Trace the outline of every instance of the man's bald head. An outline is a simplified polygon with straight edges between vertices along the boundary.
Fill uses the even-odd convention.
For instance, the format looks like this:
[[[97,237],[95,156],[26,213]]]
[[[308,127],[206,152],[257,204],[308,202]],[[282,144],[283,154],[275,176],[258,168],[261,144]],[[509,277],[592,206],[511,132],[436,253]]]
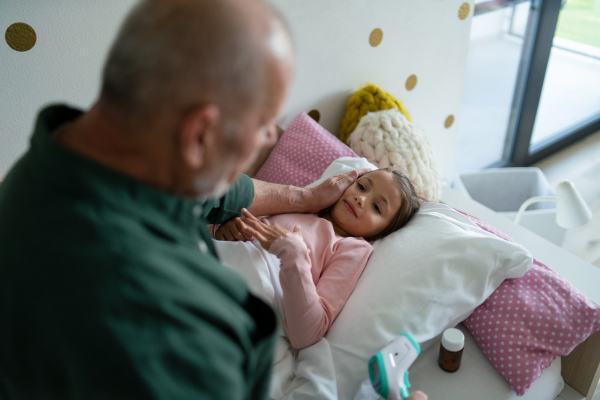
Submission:
[[[167,114],[184,112],[188,109],[204,103],[217,104],[223,114],[231,116],[268,102],[268,93],[265,89],[268,79],[268,64],[278,57],[290,57],[290,39],[282,21],[268,6],[258,0],[143,0],[130,12],[121,29],[111,50],[104,69],[101,100],[109,109],[133,123],[151,123],[153,118],[159,118]]]

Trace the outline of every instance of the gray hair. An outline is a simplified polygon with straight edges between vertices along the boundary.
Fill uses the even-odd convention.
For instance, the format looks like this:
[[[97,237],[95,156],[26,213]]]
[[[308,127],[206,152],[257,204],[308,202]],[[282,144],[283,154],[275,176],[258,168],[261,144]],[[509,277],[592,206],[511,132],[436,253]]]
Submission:
[[[233,2],[220,0],[143,0],[130,11],[113,44],[104,68],[100,98],[124,115],[130,115],[137,119],[151,120],[162,112],[172,110],[184,111],[188,108],[208,102],[216,103],[225,114],[234,115],[263,101],[265,80],[265,51],[258,34]]]

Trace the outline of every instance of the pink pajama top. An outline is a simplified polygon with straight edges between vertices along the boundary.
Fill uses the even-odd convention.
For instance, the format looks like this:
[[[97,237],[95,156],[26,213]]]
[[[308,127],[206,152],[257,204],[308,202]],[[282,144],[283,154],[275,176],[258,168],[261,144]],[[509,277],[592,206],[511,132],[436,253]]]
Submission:
[[[307,347],[317,342],[329,329],[345,304],[364,269],[373,249],[372,245],[362,238],[336,236],[332,223],[314,214],[284,214],[260,218],[265,224],[281,226],[291,232],[273,242],[269,251],[281,260],[280,273],[279,277],[283,292],[283,304],[285,319],[285,330],[293,347],[299,349]],[[301,226],[301,235],[291,233],[296,225]]]

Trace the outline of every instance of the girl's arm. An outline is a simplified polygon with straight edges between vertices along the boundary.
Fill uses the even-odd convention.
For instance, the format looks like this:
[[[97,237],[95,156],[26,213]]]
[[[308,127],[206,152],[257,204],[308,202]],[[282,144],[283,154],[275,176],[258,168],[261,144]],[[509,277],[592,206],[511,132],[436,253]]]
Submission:
[[[254,236],[266,250],[275,255],[281,260],[280,272],[279,276],[283,292],[283,308],[285,316],[285,330],[293,347],[299,349],[307,347],[317,342],[329,329],[346,302],[361,274],[373,249],[369,243],[363,240],[354,238],[345,238],[334,245],[334,253],[327,265],[324,265],[317,286],[312,279],[310,252],[302,237],[299,225],[294,228],[294,232],[290,232],[281,227],[266,225],[243,208],[242,212],[246,218],[246,233]],[[331,237],[324,237],[323,240],[331,240]]]
[[[373,249],[368,242],[352,238],[343,239],[336,244],[334,248],[335,252],[328,264],[323,267],[323,271],[316,287],[313,281],[311,271],[311,261],[309,255],[309,250],[301,236],[297,233],[290,233],[281,237],[272,244],[269,251],[277,256],[281,261],[280,280],[283,292],[283,305],[285,316],[285,330],[293,347],[299,349],[307,347],[317,342],[329,329],[345,304],[361,274]]]

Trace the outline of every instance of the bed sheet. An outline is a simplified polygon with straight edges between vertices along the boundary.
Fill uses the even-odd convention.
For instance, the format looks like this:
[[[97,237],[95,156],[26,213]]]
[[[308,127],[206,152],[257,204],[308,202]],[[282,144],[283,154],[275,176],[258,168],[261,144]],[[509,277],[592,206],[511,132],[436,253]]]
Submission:
[[[425,391],[431,400],[442,399],[531,400],[554,400],[563,387],[564,382],[561,376],[560,359],[555,361],[532,386],[531,390],[523,397],[517,397],[505,380],[487,359],[465,327],[460,323],[458,327],[465,333],[465,348],[461,368],[454,374],[445,373],[437,366],[437,357],[439,349],[439,340],[422,353],[410,370],[410,380],[413,388]],[[296,350],[290,347],[289,342],[281,330],[274,361],[270,392],[270,397],[277,400],[314,399],[333,400],[338,398],[333,357],[328,340],[324,338],[314,345],[302,350]],[[273,307],[282,327],[283,315],[280,305],[281,291],[278,278],[279,270],[279,260],[273,255],[261,248],[259,243],[212,241],[224,264],[240,273],[246,280],[251,291],[263,299]],[[357,395],[355,400],[374,400],[379,398],[366,380]]]
[[[436,360],[439,344],[435,343],[428,349],[424,351],[410,370],[410,378],[413,388],[425,391],[432,400],[437,399],[516,399],[516,394],[511,390],[506,381],[494,368],[465,329],[465,334],[467,343],[462,367],[457,374],[447,374],[440,370]],[[299,351],[292,348],[291,348],[282,330],[274,362],[270,393],[272,399],[336,399],[344,397],[337,387],[333,352],[328,341],[324,338],[314,345]],[[279,281],[279,260],[273,255],[265,251],[258,242],[226,242],[212,241],[224,264],[235,270],[245,277],[251,291],[271,305],[276,312],[281,326],[283,326],[283,310],[280,305],[282,293]],[[560,360],[546,370],[539,381],[523,399],[555,399],[562,388],[563,382],[560,373]],[[363,382],[355,399],[377,399],[378,395],[373,391],[368,380]],[[345,160],[353,166],[341,165],[339,170],[330,170],[329,174],[345,173],[348,169],[365,167],[357,164],[361,159]],[[446,374],[451,377],[438,376]]]
[[[217,241],[213,239],[213,243],[222,263],[226,266],[240,273],[246,280],[250,291],[272,306],[277,316],[279,323],[279,338],[274,358],[273,369],[269,394],[272,399],[278,400],[282,399],[289,400],[303,399],[330,400],[338,399],[335,371],[331,349],[326,338],[322,338],[318,343],[301,350],[297,350],[291,347],[283,329],[284,314],[282,304],[282,291],[279,279],[280,264],[279,259],[262,248],[258,241],[250,242],[237,242]]]

